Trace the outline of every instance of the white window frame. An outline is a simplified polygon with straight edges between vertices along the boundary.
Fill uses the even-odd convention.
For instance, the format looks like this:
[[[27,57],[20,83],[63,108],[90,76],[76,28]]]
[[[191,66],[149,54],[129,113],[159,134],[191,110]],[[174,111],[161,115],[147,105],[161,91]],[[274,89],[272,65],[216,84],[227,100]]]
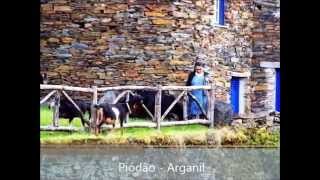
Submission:
[[[226,26],[226,21],[224,24],[220,24],[219,22],[220,16],[220,0],[214,0],[214,7],[215,5],[214,9],[215,13],[214,17],[215,15],[213,22],[212,20],[212,25],[216,27],[228,28],[227,24]],[[226,2],[226,0],[223,1]]]
[[[215,24],[220,25],[219,23],[220,13],[220,0],[214,0],[215,2],[215,22],[214,20]]]

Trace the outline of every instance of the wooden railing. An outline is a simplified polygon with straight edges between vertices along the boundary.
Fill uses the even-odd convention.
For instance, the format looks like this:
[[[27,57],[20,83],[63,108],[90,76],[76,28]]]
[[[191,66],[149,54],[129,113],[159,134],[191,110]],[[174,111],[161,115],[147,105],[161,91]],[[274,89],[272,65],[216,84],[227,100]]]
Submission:
[[[55,94],[58,99],[60,99],[61,92],[76,108],[82,116],[83,114],[80,109],[74,101],[68,95],[65,91],[72,91],[92,93],[91,120],[90,118],[91,129],[93,133],[97,125],[96,124],[95,109],[93,105],[97,104],[98,96],[98,92],[110,91],[123,90],[116,99],[113,103],[115,103],[122,97],[126,96],[127,101],[132,90],[147,90],[156,92],[155,101],[155,111],[153,114],[143,105],[142,105],[148,114],[156,124],[154,125],[146,125],[146,127],[156,127],[159,131],[162,126],[168,126],[188,124],[208,124],[212,128],[214,125],[214,103],[215,99],[214,92],[214,84],[204,86],[160,86],[162,85],[154,86],[125,86],[105,87],[101,87],[93,86],[90,88],[76,87],[60,85],[40,85],[40,90],[53,90],[40,101],[40,105],[47,101],[49,98]],[[188,120],[187,113],[187,101],[188,95],[197,103],[201,110],[205,115],[207,120],[202,119]],[[169,113],[174,106],[182,97],[183,99],[183,121],[163,122],[164,119]],[[182,91],[176,98],[161,116],[161,103],[162,91],[166,90],[175,91]],[[196,90],[200,90],[200,89],[208,91],[208,107],[207,111],[204,110],[198,101],[189,91]],[[53,127],[48,128],[42,127],[41,130],[51,130],[55,129],[59,130],[58,120],[59,118],[59,101],[54,108]],[[125,124],[124,127],[132,127],[129,125]],[[67,128],[63,127],[61,130]]]

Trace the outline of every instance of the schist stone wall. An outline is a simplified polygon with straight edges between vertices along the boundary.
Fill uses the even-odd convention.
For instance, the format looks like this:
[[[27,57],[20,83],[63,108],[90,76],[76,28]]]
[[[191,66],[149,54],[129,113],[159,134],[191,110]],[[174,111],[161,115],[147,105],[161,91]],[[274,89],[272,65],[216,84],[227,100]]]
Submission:
[[[275,109],[275,78],[276,68],[280,68],[280,1],[272,0],[266,0],[258,4],[253,13],[255,21],[255,28],[252,29],[252,49],[253,51],[251,73],[252,90],[251,97],[252,106],[251,111],[254,113],[256,113],[273,110]]]
[[[50,84],[61,84],[84,87],[88,87],[93,85],[102,86],[133,85],[184,85],[187,78],[188,73],[192,71],[195,60],[199,58],[206,62],[207,68],[216,84],[216,98],[228,102],[230,90],[230,80],[235,74],[247,78],[245,92],[245,114],[256,113],[273,107],[264,106],[267,96],[271,91],[268,82],[266,70],[260,66],[260,62],[269,61],[279,61],[279,31],[278,2],[273,1],[234,0],[225,2],[225,26],[219,26],[215,24],[215,0],[60,0],[46,0],[41,3],[41,72],[47,72]]]

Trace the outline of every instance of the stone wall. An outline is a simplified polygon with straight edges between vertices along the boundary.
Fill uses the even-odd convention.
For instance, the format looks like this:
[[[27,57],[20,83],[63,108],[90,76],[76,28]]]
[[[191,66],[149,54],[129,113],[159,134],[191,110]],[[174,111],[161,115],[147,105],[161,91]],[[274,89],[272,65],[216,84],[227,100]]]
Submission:
[[[280,9],[279,0],[265,0],[263,1],[257,1],[257,2],[253,11],[255,26],[252,30],[252,49],[253,53],[252,60],[252,72],[251,80],[253,85],[252,88],[253,89],[251,98],[252,104],[252,112],[255,113],[270,111],[275,109],[275,68],[265,67],[261,67],[261,62],[280,62]]]
[[[219,27],[214,26],[212,35],[213,37],[213,41],[210,45],[210,52],[212,52],[212,57],[215,61],[214,73],[215,75],[214,79],[216,83],[217,87],[217,98],[225,101],[229,103],[230,85],[230,81],[232,76],[231,72],[244,73],[250,73],[252,52],[252,47],[251,30],[254,28],[253,17],[250,6],[252,1],[248,0],[236,0],[232,1],[228,1],[226,7],[225,13],[226,19],[226,27]],[[249,88],[247,87],[245,97],[246,97],[246,101],[251,102],[248,99]],[[246,106],[246,112],[250,111],[250,106]]]
[[[205,37],[203,33],[203,27],[197,27],[204,21],[201,17],[209,13],[209,8],[204,6],[204,0],[197,3],[190,2],[142,1],[111,0],[107,1],[82,1],[50,1],[42,5],[41,42],[41,70],[48,72],[49,79],[56,84],[66,84],[78,86],[103,85],[148,84],[183,84],[187,76],[188,70],[192,65],[196,55],[193,44],[199,45]]]
[[[229,102],[231,72],[258,74],[260,75],[259,62],[268,59],[279,61],[278,56],[273,54],[278,51],[278,26],[272,26],[273,21],[265,20],[265,13],[269,13],[270,8],[263,6],[262,12],[257,12],[257,6],[253,0],[234,0],[226,2],[226,25],[222,27],[214,25],[215,13],[215,0],[78,0],[47,0],[41,4],[41,71],[47,73],[51,84],[62,84],[85,87],[94,85],[101,86],[132,85],[184,85],[187,78],[188,73],[192,71],[196,58],[204,59],[208,65],[207,70],[211,73],[216,85],[216,98],[225,101]],[[246,113],[250,113],[252,108],[261,107],[251,100],[253,99],[259,100],[262,96],[255,88],[259,80],[256,76],[252,76],[248,79],[246,93]]]

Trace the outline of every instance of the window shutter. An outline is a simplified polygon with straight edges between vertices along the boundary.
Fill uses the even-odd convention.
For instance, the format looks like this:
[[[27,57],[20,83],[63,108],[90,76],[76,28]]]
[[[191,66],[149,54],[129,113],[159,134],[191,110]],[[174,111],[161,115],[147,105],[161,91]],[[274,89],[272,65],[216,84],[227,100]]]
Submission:
[[[280,70],[278,67],[276,70],[276,111],[280,112]]]
[[[240,82],[239,78],[236,77],[232,77],[231,82],[231,103],[233,108],[233,112],[237,114],[239,113],[239,88]]]

